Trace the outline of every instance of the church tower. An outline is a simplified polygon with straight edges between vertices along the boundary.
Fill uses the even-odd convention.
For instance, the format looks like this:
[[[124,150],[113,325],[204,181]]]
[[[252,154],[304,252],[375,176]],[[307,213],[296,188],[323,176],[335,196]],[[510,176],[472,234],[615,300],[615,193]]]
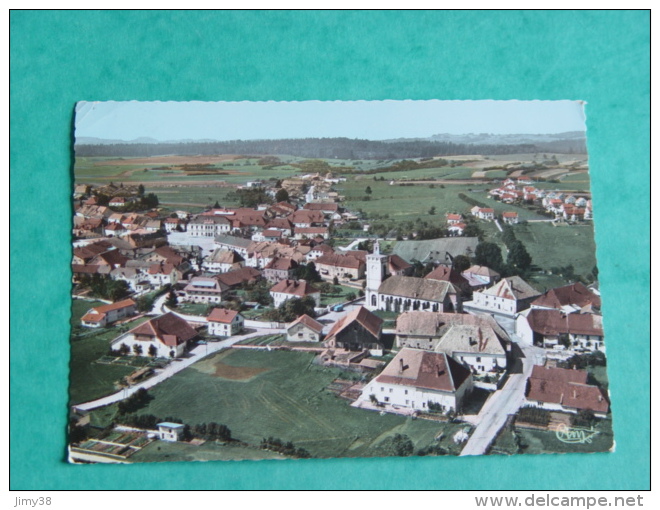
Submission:
[[[366,275],[365,304],[366,308],[371,311],[378,309],[378,290],[385,277],[386,271],[386,266],[387,257],[380,254],[379,240],[376,238],[373,249],[373,254],[366,255]]]

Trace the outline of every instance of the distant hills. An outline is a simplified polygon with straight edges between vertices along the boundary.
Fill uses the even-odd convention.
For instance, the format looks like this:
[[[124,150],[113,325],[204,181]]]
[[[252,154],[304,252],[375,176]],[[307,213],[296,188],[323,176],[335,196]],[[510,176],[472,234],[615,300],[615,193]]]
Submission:
[[[483,134],[467,134],[461,135],[437,134],[427,138],[405,138],[381,141],[341,138],[322,138],[220,141],[214,140],[183,140],[161,141],[144,137],[128,141],[83,137],[76,138],[75,152],[78,156],[139,157],[173,154],[184,155],[238,154],[247,155],[268,155],[283,154],[308,158],[351,159],[391,159],[467,155],[502,155],[520,153],[550,152],[572,154],[586,154],[586,140],[584,132],[568,132],[557,134],[511,134],[505,135]]]

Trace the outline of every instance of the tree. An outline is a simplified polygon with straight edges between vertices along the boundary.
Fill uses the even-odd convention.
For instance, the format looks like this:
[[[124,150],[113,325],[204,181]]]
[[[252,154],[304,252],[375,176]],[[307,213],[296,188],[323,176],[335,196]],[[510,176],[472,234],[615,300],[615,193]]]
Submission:
[[[165,305],[169,308],[176,308],[178,305],[178,299],[173,289],[171,289],[168,294],[168,296],[165,302]]]
[[[123,356],[125,356],[129,354],[130,353],[130,349],[128,345],[124,343],[122,343],[119,348],[118,350],[120,355]]]
[[[222,208],[221,207],[221,206],[217,200],[216,201],[213,206],[213,208],[218,209]]]
[[[365,192],[367,195],[371,195],[372,194],[372,190],[370,186],[367,186],[365,190]]]
[[[73,444],[78,444],[84,441],[88,438],[88,433],[86,428],[78,425],[71,425],[69,429],[69,442]]]
[[[396,434],[392,441],[393,448],[395,455],[400,456],[408,456],[412,455],[414,450],[414,446],[410,438],[406,435]]]
[[[148,352],[149,356],[154,357],[158,356],[157,355],[157,349],[155,345],[153,344],[151,344],[148,350]]]
[[[453,269],[460,273],[468,269],[472,265],[468,257],[464,255],[458,255],[454,257],[452,263]]]
[[[136,343],[136,344],[133,345],[133,350],[136,356],[141,356],[143,351],[143,349],[141,345]]]
[[[152,193],[148,193],[148,194],[141,198],[141,206],[147,209],[157,208],[159,204],[159,200],[156,194]]]
[[[334,276],[333,279],[333,285],[339,285],[339,281],[337,276]]]
[[[289,194],[286,189],[282,188],[280,188],[276,193],[275,198],[276,202],[287,202],[289,199]]]
[[[502,255],[500,249],[496,244],[487,242],[480,242],[475,249],[475,255],[474,259],[476,264],[486,266],[497,271],[502,267],[503,263]]]
[[[138,311],[143,312],[150,311],[153,307],[155,301],[155,297],[151,294],[148,294],[141,296],[134,301],[136,301],[137,309]]]
[[[311,283],[323,281],[318,271],[314,262],[309,262],[306,266],[306,273],[305,277],[306,281]]]
[[[508,225],[506,225],[503,230],[502,239],[505,245],[509,248],[511,247],[512,243],[516,241],[516,238],[512,228]]]
[[[507,259],[507,263],[525,272],[531,265],[532,259],[522,242],[516,239],[509,247],[509,251]]]
[[[434,206],[433,206],[429,209],[428,214],[431,215],[435,215],[436,211],[436,207]]]
[[[138,188],[138,192],[137,193],[138,197],[143,197],[145,193],[145,188],[143,184],[139,184]]]

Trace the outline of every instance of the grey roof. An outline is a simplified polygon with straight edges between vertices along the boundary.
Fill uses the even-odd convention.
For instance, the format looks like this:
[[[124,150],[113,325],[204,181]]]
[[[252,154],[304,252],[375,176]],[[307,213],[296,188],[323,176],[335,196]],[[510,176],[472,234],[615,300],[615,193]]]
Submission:
[[[209,223],[222,224],[230,224],[230,220],[225,217],[220,215],[212,216],[205,216],[199,215],[194,218],[190,220],[189,224],[205,224]]]
[[[532,287],[519,276],[513,276],[502,279],[497,285],[483,291],[484,294],[496,296],[509,299],[523,300],[529,298],[541,296],[541,293]]]
[[[419,299],[428,301],[443,302],[447,294],[455,294],[456,290],[451,283],[445,281],[427,280],[429,279],[401,276],[391,276],[382,283],[379,288],[378,293],[388,295]]]
[[[252,244],[252,240],[234,236],[226,235],[219,235],[215,237],[215,243],[219,245],[226,245],[238,247],[246,249]]]
[[[426,336],[439,338],[445,335],[455,326],[472,328],[475,330],[480,329],[498,337],[503,341],[509,341],[509,336],[489,314],[459,314],[438,312],[420,311],[408,311],[399,315],[396,322],[396,335]]]
[[[500,340],[492,328],[475,326],[476,325],[454,325],[449,328],[435,348],[435,352],[444,352],[451,355],[458,353],[477,353],[484,354],[505,355],[505,350]]]
[[[446,261],[446,252],[452,256],[472,254],[476,249],[478,242],[478,238],[474,237],[451,237],[431,240],[411,241],[400,241],[395,244],[393,248],[392,253],[397,255],[409,262],[416,260],[424,262],[434,260],[441,261]]]

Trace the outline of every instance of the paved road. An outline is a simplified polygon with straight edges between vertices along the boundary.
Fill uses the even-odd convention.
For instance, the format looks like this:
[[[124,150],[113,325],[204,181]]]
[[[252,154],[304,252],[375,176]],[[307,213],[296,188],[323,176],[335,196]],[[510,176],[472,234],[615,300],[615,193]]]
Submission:
[[[370,240],[370,238],[356,238],[355,240],[348,245],[344,247],[339,247],[336,249],[343,251],[353,250],[355,246],[361,242]]]
[[[323,333],[325,335],[327,335],[335,322],[344,317],[351,311],[363,305],[365,300],[361,299],[348,305],[345,305],[343,311],[339,312],[329,312],[324,315],[317,317],[316,320],[324,324]]]
[[[89,410],[108,405],[127,398],[141,388],[147,389],[153,387],[208,355],[230,346],[242,340],[258,336],[281,333],[281,330],[273,329],[260,329],[252,333],[231,337],[225,340],[217,342],[211,342],[204,345],[199,345],[187,353],[188,357],[179,360],[173,361],[165,368],[157,371],[156,375],[143,382],[129,388],[124,389],[118,392],[96,400],[76,405],[74,407],[80,410]]]
[[[483,455],[487,449],[506,422],[508,416],[516,413],[524,402],[525,396],[526,383],[534,365],[543,363],[545,350],[528,344],[518,343],[524,355],[522,359],[522,373],[510,375],[508,380],[502,389],[493,393],[483,406],[475,421],[477,425],[470,438],[461,452],[460,456],[473,455]]]

